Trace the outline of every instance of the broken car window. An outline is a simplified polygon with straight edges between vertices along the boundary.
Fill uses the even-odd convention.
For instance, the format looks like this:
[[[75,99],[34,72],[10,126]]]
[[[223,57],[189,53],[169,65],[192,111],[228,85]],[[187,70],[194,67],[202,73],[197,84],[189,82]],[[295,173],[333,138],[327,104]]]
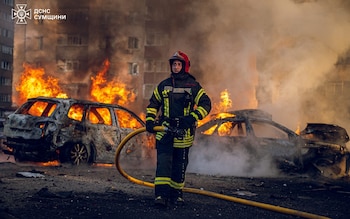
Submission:
[[[88,120],[93,124],[97,124],[112,125],[112,120],[110,112],[111,111],[107,108],[103,107],[91,107],[88,116]]]
[[[53,103],[46,102],[40,101],[35,101],[27,110],[22,111],[24,115],[25,114],[28,114],[33,116],[44,117],[49,117],[57,107],[57,104]],[[25,112],[27,113],[24,113]]]
[[[117,117],[118,123],[121,128],[128,128],[137,129],[143,127],[143,125],[130,113],[124,110],[120,109],[115,109],[115,112]]]
[[[82,121],[83,115],[84,106],[79,104],[73,104],[70,108],[68,112],[68,117],[71,119],[79,121]]]
[[[282,139],[288,139],[288,134],[282,130],[268,123],[258,122],[253,122],[251,123],[254,131],[255,136],[261,138]]]

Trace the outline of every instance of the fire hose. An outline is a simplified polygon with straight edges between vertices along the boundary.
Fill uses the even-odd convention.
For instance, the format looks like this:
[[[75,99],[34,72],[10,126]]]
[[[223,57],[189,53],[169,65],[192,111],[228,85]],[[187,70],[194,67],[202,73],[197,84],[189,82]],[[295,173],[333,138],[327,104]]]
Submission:
[[[252,201],[240,198],[225,195],[200,189],[183,187],[183,192],[198,194],[217,198],[246,205],[248,205],[264,209],[281,213],[286,214],[297,216],[305,218],[316,219],[330,219],[327,217],[313,214],[296,210],[268,204],[259,202]],[[146,131],[146,127],[142,127],[130,133],[121,141],[116,150],[115,159],[115,164],[117,169],[121,175],[130,181],[136,184],[153,188],[155,184],[138,179],[131,176],[122,169],[119,162],[120,154],[125,144],[133,137],[141,133]],[[154,127],[154,131],[170,131],[168,127],[161,126]]]

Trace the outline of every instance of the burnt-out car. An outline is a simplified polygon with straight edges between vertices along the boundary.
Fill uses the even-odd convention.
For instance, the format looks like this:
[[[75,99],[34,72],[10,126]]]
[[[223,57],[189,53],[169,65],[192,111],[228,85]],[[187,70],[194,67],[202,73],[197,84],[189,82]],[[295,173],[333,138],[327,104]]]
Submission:
[[[194,154],[204,147],[210,148],[211,147],[221,151],[221,154],[236,153],[238,148],[250,156],[245,162],[249,163],[253,163],[267,157],[272,160],[275,167],[283,172],[314,173],[320,173],[333,178],[343,177],[348,174],[349,164],[349,152],[345,144],[349,141],[349,137],[345,129],[336,125],[311,123],[299,134],[272,120],[272,116],[267,112],[257,109],[246,109],[213,115],[211,119],[196,129],[196,139],[191,153]],[[211,152],[208,150],[204,153],[208,157]],[[218,160],[223,159],[222,155]],[[238,157],[243,155],[241,153]]]
[[[9,115],[4,124],[4,134],[6,137],[6,143],[17,161],[43,161],[58,160],[61,162],[70,162],[74,164],[99,162],[106,163],[113,163],[116,148],[123,138],[133,130],[145,126],[144,122],[133,112],[119,105],[113,104],[109,104],[69,98],[61,98],[40,97],[29,99],[13,113]],[[146,133],[133,138],[124,148],[125,154],[135,155],[136,148],[147,147],[149,138]],[[142,157],[142,151],[137,154]]]

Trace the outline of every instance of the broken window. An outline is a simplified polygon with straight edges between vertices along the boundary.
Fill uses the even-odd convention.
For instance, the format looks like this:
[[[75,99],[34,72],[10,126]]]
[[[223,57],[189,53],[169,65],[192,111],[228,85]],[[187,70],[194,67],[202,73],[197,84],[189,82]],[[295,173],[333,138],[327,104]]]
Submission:
[[[89,122],[93,124],[97,124],[112,125],[112,121],[111,114],[109,109],[104,107],[91,107],[88,114],[88,118]]]
[[[212,135],[216,129],[218,125],[219,124],[216,124],[212,126],[206,130],[201,133],[207,135]]]
[[[239,123],[228,121],[221,124],[218,129],[218,135],[221,136],[228,136],[233,137],[246,136],[246,127],[245,123]]]
[[[267,123],[257,122],[252,122],[251,124],[253,128],[255,136],[261,138],[280,139],[288,139],[288,133],[287,133],[280,129],[272,125]]]
[[[79,121],[82,121],[84,109],[83,105],[77,104],[73,104],[70,108],[68,112],[68,118]]]
[[[57,105],[56,103],[47,102],[41,101],[37,101],[29,105],[28,105],[19,112],[21,114],[26,114],[34,116],[43,117],[47,117],[51,116],[55,109],[56,109]]]
[[[117,117],[117,122],[118,120],[119,127],[124,128],[131,128],[135,129],[143,127],[143,125],[130,113],[124,110],[120,109],[115,109],[115,113]]]

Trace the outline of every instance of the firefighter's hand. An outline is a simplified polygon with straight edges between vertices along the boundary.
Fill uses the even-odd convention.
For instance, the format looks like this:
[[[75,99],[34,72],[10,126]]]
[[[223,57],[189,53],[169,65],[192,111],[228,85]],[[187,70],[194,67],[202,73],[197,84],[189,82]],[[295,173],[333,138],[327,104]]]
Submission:
[[[156,133],[156,131],[154,131],[154,127],[156,126],[154,122],[155,121],[146,121],[146,130],[150,133]]]
[[[181,117],[179,123],[180,124],[179,127],[183,129],[187,129],[193,127],[195,122],[196,122],[196,120],[192,115],[188,115],[190,116]]]

